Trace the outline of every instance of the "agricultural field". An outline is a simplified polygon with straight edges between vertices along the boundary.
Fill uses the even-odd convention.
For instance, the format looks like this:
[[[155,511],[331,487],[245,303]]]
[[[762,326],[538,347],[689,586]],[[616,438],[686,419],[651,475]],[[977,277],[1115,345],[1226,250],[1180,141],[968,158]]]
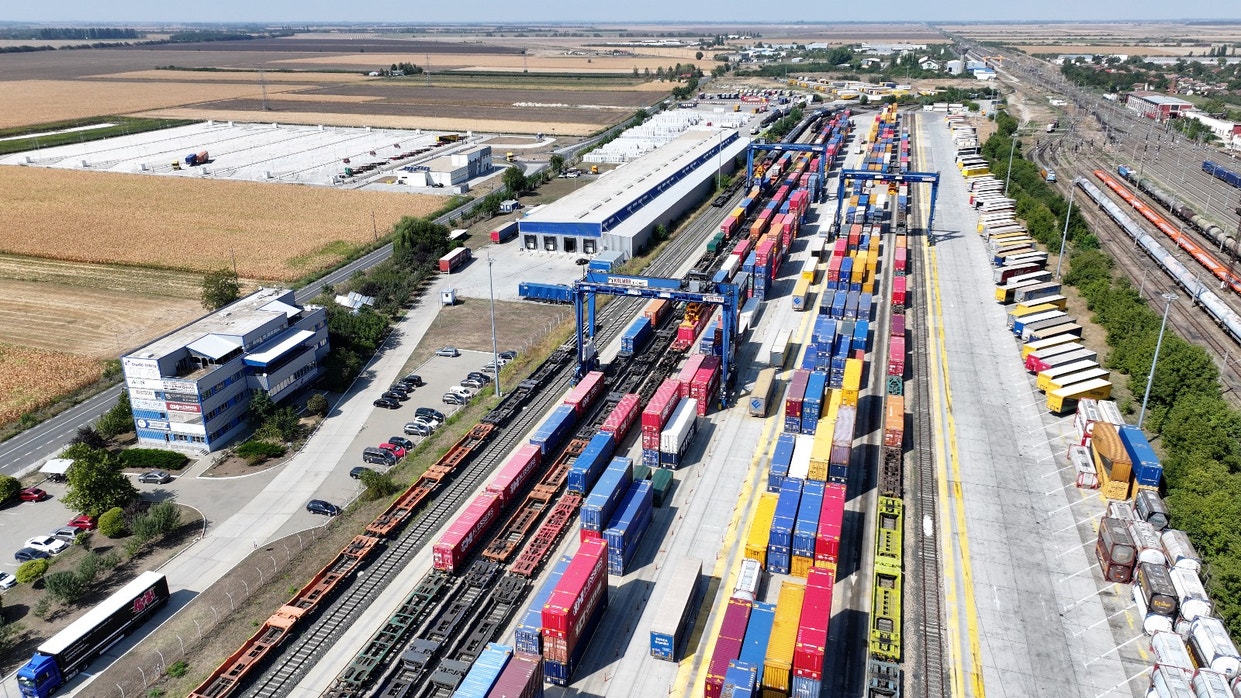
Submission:
[[[6,192],[6,225],[0,228],[0,253],[86,263],[119,264],[203,272],[234,264],[242,277],[276,282],[293,280],[315,270],[324,269],[373,239],[375,229],[387,230],[403,215],[420,216],[436,210],[443,202],[442,197],[222,181],[20,167],[0,167],[0,188]]]
[[[53,402],[60,396],[82,388],[100,379],[103,374],[103,362],[93,358],[57,351],[0,343],[0,424],[15,421],[23,415]]]
[[[1012,24],[995,23],[960,25],[949,24],[937,25],[940,29],[981,41],[1002,41],[1029,53],[1071,52],[1078,53],[1118,53],[1147,56],[1157,55],[1170,56],[1186,55],[1191,52],[1201,55],[1204,49],[1219,44],[1241,41],[1241,26],[1232,23],[1127,22]]]

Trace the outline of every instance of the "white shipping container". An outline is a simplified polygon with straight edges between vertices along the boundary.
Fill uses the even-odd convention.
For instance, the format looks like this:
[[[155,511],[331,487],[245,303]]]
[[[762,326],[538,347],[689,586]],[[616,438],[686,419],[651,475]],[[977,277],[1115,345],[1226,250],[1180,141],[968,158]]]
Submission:
[[[1129,532],[1138,548],[1138,563],[1147,562],[1167,567],[1167,559],[1163,551],[1158,532],[1152,525],[1144,521],[1133,520],[1128,523]]]
[[[1173,566],[1190,570],[1197,574],[1201,573],[1201,558],[1197,553],[1187,535],[1182,531],[1174,529],[1167,529],[1161,533],[1161,541],[1169,561]]]
[[[1191,622],[1203,617],[1209,617],[1213,610],[1213,605],[1197,574],[1187,569],[1173,567],[1170,571],[1170,577],[1178,596],[1181,617]]]
[[[796,435],[793,453],[788,473],[788,477],[805,481],[808,477],[810,461],[815,437],[811,435]]]
[[[1106,510],[1105,517],[1121,519],[1127,522],[1137,521],[1136,513],[1131,502],[1120,500],[1113,500],[1108,502]]]
[[[754,602],[758,596],[760,586],[762,578],[762,569],[758,561],[750,558],[744,558],[733,590],[732,597],[739,598]]]
[[[1215,618],[1205,617],[1192,622],[1190,628],[1190,639],[1189,644],[1201,667],[1207,667],[1220,672],[1231,678],[1237,677],[1241,670],[1241,657],[1220,620]]]
[[[1126,423],[1115,401],[1108,400],[1104,401],[1099,401],[1098,406],[1101,420],[1117,425],[1123,425]]]
[[[694,399],[687,399],[679,402],[669,419],[666,427],[660,434],[660,452],[681,455],[696,433],[697,427],[697,407],[698,401]]]
[[[1234,694],[1229,687],[1228,679],[1221,673],[1205,669],[1201,669],[1195,674],[1192,683],[1197,698],[1234,698]]]
[[[1076,487],[1087,489],[1097,489],[1099,485],[1097,473],[1090,456],[1089,449],[1084,446],[1072,445],[1069,449],[1069,458],[1076,471]]]
[[[1173,632],[1173,619],[1167,616],[1151,612],[1146,602],[1144,595],[1138,584],[1134,584],[1130,589],[1136,605],[1138,614],[1142,621],[1143,632],[1150,636],[1160,632]]]
[[[1195,698],[1191,684],[1192,672],[1173,667],[1158,666],[1152,671],[1151,688],[1149,695],[1153,695],[1159,698]]]
[[[791,347],[792,333],[792,329],[788,328],[782,328],[777,331],[773,339],[769,349],[769,364],[774,367],[779,368],[783,368],[788,360]]]
[[[1174,632],[1156,632],[1151,637],[1150,648],[1157,664],[1181,668],[1192,671],[1195,667],[1184,640]]]
[[[727,272],[726,277],[731,280],[740,267],[742,261],[739,256],[733,255],[730,254],[721,266],[720,270]]]

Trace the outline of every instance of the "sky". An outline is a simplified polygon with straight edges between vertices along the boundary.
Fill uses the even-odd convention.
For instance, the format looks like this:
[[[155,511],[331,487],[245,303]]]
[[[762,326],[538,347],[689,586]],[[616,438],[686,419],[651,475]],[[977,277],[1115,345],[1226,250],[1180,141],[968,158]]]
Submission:
[[[768,5],[752,0],[629,0],[625,2],[583,2],[579,0],[538,0],[529,3],[476,0],[464,6],[471,10],[469,17],[460,14],[458,5],[427,0],[371,0],[364,2],[313,0],[214,0],[207,2],[171,2],[164,0],[60,0],[51,3],[9,2],[0,12],[0,21],[120,23],[125,22],[307,22],[537,22],[560,21],[629,22],[819,22],[912,20],[916,21],[1091,20],[1204,18],[1241,20],[1241,3],[1233,0],[1047,0],[1033,2],[961,0],[886,0],[882,3],[842,3],[817,0],[781,5],[780,17],[767,14]]]

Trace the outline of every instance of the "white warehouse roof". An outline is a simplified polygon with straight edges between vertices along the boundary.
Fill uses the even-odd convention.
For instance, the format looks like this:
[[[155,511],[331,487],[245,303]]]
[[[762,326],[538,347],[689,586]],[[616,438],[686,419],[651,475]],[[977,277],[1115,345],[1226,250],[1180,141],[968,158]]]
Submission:
[[[662,194],[673,188],[705,165],[714,169],[717,159],[726,163],[749,143],[734,130],[691,130],[646,155],[611,172],[591,184],[568,195],[519,220],[519,229],[522,234],[538,234],[598,238],[619,227]]]

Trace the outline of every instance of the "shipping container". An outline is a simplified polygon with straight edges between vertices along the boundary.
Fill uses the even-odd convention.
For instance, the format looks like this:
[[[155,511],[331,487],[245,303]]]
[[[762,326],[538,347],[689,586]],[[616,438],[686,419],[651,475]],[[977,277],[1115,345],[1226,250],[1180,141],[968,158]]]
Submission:
[[[581,506],[580,514],[581,526],[583,533],[588,531],[598,533],[604,529],[621,499],[633,481],[632,476],[633,461],[624,457],[617,457],[612,459],[607,468],[600,476]]]
[[[438,262],[438,268],[441,273],[450,274],[458,270],[466,264],[471,258],[471,250],[467,247],[459,247],[447,253],[440,258]]]
[[[680,399],[684,399],[690,397],[690,385],[703,364],[703,362],[707,357],[705,354],[700,353],[693,354],[688,357],[677,375],[677,380],[680,384]]]
[[[680,398],[680,384],[674,378],[663,382],[656,391],[641,414],[642,432],[642,448],[647,449],[658,449],[660,435]]]
[[[551,413],[537,428],[528,441],[532,444],[539,447],[544,457],[551,455],[568,437],[577,424],[578,415],[572,406],[560,405],[554,409]]]
[[[607,466],[611,459],[616,447],[616,441],[610,433],[599,431],[587,444],[571,465],[567,477],[567,491],[581,494],[587,494],[595,482]]]
[[[517,236],[519,223],[515,220],[503,224],[493,229],[490,233],[490,239],[492,243],[499,244],[503,243]]]
[[[827,374],[821,371],[811,371],[806,386],[806,390],[802,405],[800,431],[805,434],[814,434],[823,411],[823,404],[827,381]]]
[[[517,652],[533,656],[540,656],[542,652],[542,610],[572,559],[572,556],[564,555],[553,565],[546,581],[531,598],[529,606],[518,622],[514,635],[514,645]]]
[[[824,495],[825,482],[808,481],[803,486],[792,538],[792,561],[790,565],[791,575],[804,578],[814,563],[819,517]]]
[[[775,383],[776,369],[769,367],[761,370],[758,375],[748,399],[748,411],[751,416],[764,417],[766,416]]]
[[[770,537],[770,532],[779,496],[774,493],[766,492],[761,494],[747,533],[744,553],[746,558],[752,559],[765,566],[766,562],[766,553]]]
[[[783,369],[792,356],[792,329],[788,328],[781,328],[776,331],[769,349],[769,365],[778,369]]]
[[[1176,529],[1166,529],[1161,534],[1161,541],[1170,564],[1176,567],[1189,570],[1200,575],[1202,562],[1200,557],[1186,533]]]
[[[544,694],[544,681],[543,664],[539,659],[526,657],[518,654],[511,658],[490,692],[487,694],[487,698],[542,698]]]
[[[485,492],[475,497],[449,525],[438,541],[433,546],[433,567],[455,574],[470,555],[482,536],[497,519],[501,509],[501,502],[497,496]]]
[[[1150,612],[1169,617],[1175,619],[1177,612],[1179,599],[1167,567],[1163,564],[1147,562],[1140,562],[1135,569],[1136,575],[1136,586],[1143,596],[1145,605]]]
[[[784,405],[784,412],[785,416],[784,429],[797,434],[800,430],[802,407],[806,388],[811,372],[801,369],[796,369],[793,373],[785,392]]]
[[[1109,423],[1096,423],[1092,434],[1091,453],[1099,477],[1101,494],[1107,499],[1122,500],[1129,500],[1132,476],[1132,465],[1120,439],[1117,427]]]
[[[612,434],[617,442],[622,441],[625,437],[640,413],[641,399],[637,394],[630,393],[624,395],[605,419],[599,431]]]
[[[771,639],[776,613],[776,604],[766,603],[756,603],[752,608],[737,665],[744,665],[753,671],[752,683],[747,687],[752,691],[761,683],[767,651]]]
[[[1169,577],[1177,595],[1177,604],[1180,615],[1185,620],[1191,622],[1199,618],[1212,616],[1214,606],[1197,574],[1190,570],[1183,568],[1170,568]]]
[[[1241,671],[1241,658],[1222,621],[1212,617],[1204,617],[1193,621],[1190,626],[1189,646],[1199,665],[1223,673],[1231,679],[1236,678]]]
[[[659,469],[652,472],[651,481],[653,492],[653,502],[655,507],[662,507],[667,500],[672,488],[674,478],[671,470],[663,469]]]
[[[804,584],[788,580],[782,583],[779,593],[774,621],[764,663],[763,677],[760,682],[766,695],[776,694],[787,695],[791,689],[793,653],[796,645],[797,635],[805,592]]]
[[[452,695],[455,698],[486,698],[507,665],[513,653],[513,648],[496,643],[488,643],[472,665],[468,673]]]
[[[782,486],[770,530],[767,557],[767,566],[773,573],[788,574],[790,570],[792,538],[801,497],[802,481],[791,477],[786,479]]]
[[[708,356],[702,360],[701,366],[690,383],[689,396],[697,401],[695,405],[696,414],[701,417],[705,417],[709,411],[710,405],[716,401],[719,388],[722,360],[720,356]]]
[[[847,359],[843,379],[841,401],[842,405],[856,407],[861,387],[863,361],[856,359]]]
[[[796,441],[796,435],[786,432],[780,434],[777,439],[771,460],[767,484],[767,492],[778,493],[785,478],[788,477],[793,458]]]
[[[669,420],[666,427],[660,434],[659,455],[659,467],[676,468],[681,465],[682,458],[697,432],[698,422],[698,400],[692,398],[680,401]]]
[[[846,486],[835,484],[828,484],[824,490],[816,534],[814,556],[815,566],[829,569],[834,573],[839,560],[839,551],[845,506]]]
[[[658,328],[671,311],[672,305],[670,301],[666,299],[655,299],[648,302],[644,308],[643,313],[643,317],[650,319],[654,328]]]
[[[1106,580],[1111,582],[1130,583],[1136,558],[1136,549],[1123,520],[1104,517],[1100,522],[1099,533],[1095,548],[1095,554]]]
[[[653,335],[652,325],[648,318],[641,317],[634,320],[621,338],[620,356],[630,356],[642,350]]]
[[[543,607],[542,621],[543,633],[543,656],[548,662],[561,664],[569,676],[590,638],[589,632],[608,604],[607,565],[607,545],[602,539],[589,539],[583,541],[553,592]]]
[[[794,435],[795,441],[795,446],[792,459],[789,466],[788,478],[800,481],[804,481],[809,478],[813,457],[815,437],[807,435]]]
[[[833,585],[833,575],[827,570],[815,568],[808,575],[793,660],[794,685],[802,678],[804,684],[810,684],[815,687],[806,693],[817,697],[819,683],[823,677],[825,654],[832,603]],[[794,694],[800,693],[795,686]]]
[[[1162,481],[1162,464],[1154,452],[1141,428],[1133,425],[1119,426],[1118,433],[1121,442],[1130,459],[1133,469],[1136,485],[1158,489]]]
[[[752,604],[746,600],[731,598],[727,604],[713,653],[707,665],[705,694],[707,698],[720,698],[729,662],[736,660],[739,656],[747,625]]]
[[[603,536],[608,545],[608,573],[620,576],[625,574],[651,521],[653,510],[653,496],[651,482],[641,481],[632,483],[618,504],[608,526],[603,532]]]
[[[650,623],[650,655],[655,658],[675,662],[679,660],[685,641],[690,634],[697,609],[699,597],[703,586],[700,582],[702,561],[691,557],[684,557],[677,560],[669,581],[662,585],[663,596]]]
[[[538,469],[542,461],[542,453],[537,446],[527,444],[519,447],[500,470],[486,486],[485,491],[499,498],[501,507],[514,500],[529,480],[531,475]]]

